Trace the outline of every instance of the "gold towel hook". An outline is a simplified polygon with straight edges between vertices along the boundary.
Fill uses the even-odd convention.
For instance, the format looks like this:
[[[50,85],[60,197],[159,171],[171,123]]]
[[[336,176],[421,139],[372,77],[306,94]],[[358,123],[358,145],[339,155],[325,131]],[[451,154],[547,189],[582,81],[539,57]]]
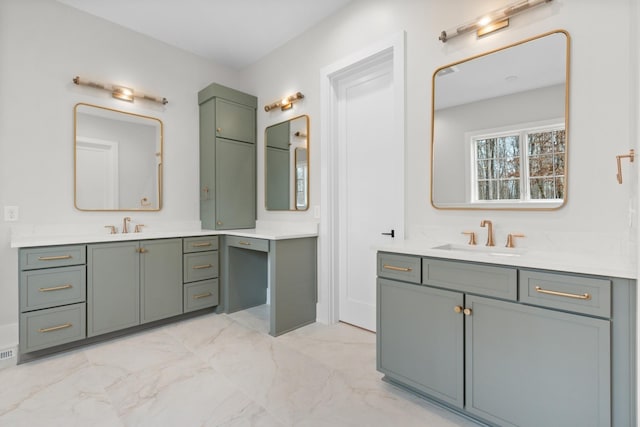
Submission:
[[[622,184],[623,180],[622,176],[621,163],[621,159],[624,158],[629,158],[631,163],[633,163],[635,158],[635,153],[634,149],[630,149],[629,154],[623,155],[618,155],[616,156],[617,166],[617,180],[619,184]]]

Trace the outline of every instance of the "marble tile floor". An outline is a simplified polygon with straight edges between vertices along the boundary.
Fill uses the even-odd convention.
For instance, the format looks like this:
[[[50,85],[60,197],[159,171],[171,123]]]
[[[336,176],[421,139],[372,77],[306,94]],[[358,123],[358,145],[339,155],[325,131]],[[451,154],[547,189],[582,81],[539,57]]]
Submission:
[[[375,334],[344,324],[330,325],[314,324],[275,338],[267,334],[268,310],[264,306],[228,315],[210,314],[16,366],[0,370],[0,427],[75,426],[90,427],[163,426],[419,426],[436,427],[477,426],[471,422],[384,382],[375,368]]]

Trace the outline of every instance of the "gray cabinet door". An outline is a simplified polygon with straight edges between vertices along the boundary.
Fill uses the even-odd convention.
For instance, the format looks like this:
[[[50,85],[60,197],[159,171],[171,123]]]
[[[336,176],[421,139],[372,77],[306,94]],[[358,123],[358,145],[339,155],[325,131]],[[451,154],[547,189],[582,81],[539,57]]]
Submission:
[[[139,276],[139,266],[138,241],[128,242],[93,244],[87,246],[87,336],[94,336],[140,324]]]
[[[466,338],[466,410],[498,425],[527,427],[610,426],[611,421],[610,398],[610,321],[473,296],[466,296],[466,307],[472,309],[471,316],[465,316]]]
[[[216,136],[223,138],[252,143],[256,143],[256,117],[255,108],[219,98],[216,98],[216,114],[215,118],[216,124]]]
[[[181,314],[183,309],[182,260],[182,239],[168,239],[166,240],[149,240],[140,242],[141,253],[140,257],[141,271],[140,287],[141,301],[141,324]]]
[[[199,154],[200,158],[200,217],[203,229],[215,229],[215,149],[216,143],[215,120],[215,100],[211,100],[200,105],[200,150]]]
[[[463,325],[463,315],[454,311],[455,307],[462,307],[464,298],[462,293],[378,278],[377,283],[377,356],[378,369],[389,377],[458,408],[462,408],[464,404]]]
[[[221,138],[216,138],[215,182],[216,200],[216,229],[254,228],[256,215],[256,178],[255,165],[256,159],[255,144],[244,143]]]

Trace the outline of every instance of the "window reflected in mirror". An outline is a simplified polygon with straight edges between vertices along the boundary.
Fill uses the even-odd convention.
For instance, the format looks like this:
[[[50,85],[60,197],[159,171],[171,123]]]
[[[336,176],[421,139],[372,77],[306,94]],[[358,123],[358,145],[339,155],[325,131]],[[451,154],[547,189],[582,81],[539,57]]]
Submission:
[[[309,206],[309,117],[304,115],[267,127],[265,131],[265,204],[267,210],[289,210],[296,211],[307,210]]]
[[[161,208],[163,126],[159,119],[87,104],[80,103],[75,106],[75,205],[77,209],[91,211],[130,211],[141,210],[156,211]]]
[[[431,203],[437,209],[556,209],[564,205],[567,185],[567,141],[569,50],[569,35],[563,31],[555,31],[439,68],[433,75],[431,170]]]

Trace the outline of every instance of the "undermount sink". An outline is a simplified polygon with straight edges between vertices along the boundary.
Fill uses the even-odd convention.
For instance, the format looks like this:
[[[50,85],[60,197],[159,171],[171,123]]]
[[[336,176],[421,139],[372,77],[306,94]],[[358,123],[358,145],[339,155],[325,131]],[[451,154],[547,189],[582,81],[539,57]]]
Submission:
[[[508,257],[520,257],[524,252],[523,250],[514,248],[498,247],[476,246],[472,245],[456,244],[449,243],[433,247],[432,249],[460,252],[484,254],[489,256]]]

